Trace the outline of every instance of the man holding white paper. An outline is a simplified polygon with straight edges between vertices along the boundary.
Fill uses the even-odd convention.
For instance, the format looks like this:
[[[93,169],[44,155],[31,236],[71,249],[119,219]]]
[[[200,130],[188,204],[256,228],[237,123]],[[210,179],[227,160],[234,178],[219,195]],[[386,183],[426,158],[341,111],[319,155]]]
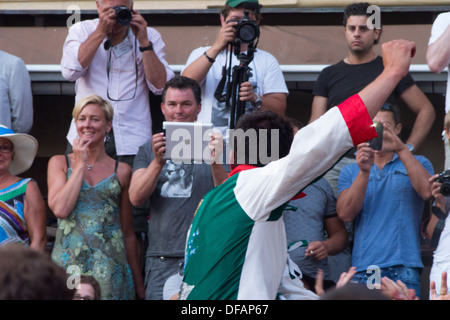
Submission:
[[[155,133],[150,141],[140,147],[135,159],[133,168],[134,172],[132,177],[129,194],[133,205],[140,206],[150,199],[150,215],[148,232],[149,238],[146,256],[146,299],[157,300],[162,299],[163,287],[166,279],[182,270],[186,236],[195,211],[201,199],[214,185],[213,176],[210,165],[204,162],[198,163],[165,160],[166,144],[166,138],[163,133]],[[167,83],[163,91],[161,108],[166,121],[192,123],[197,120],[197,116],[201,109],[201,100],[200,87],[194,80],[180,76],[176,76]]]

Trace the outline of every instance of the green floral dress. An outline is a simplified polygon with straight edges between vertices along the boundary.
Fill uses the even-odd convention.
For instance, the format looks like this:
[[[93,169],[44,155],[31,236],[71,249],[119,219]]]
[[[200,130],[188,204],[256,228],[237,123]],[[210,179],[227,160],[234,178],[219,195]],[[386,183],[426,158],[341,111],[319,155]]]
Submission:
[[[121,185],[115,173],[91,187],[87,182],[83,181],[78,200],[72,213],[66,219],[58,219],[58,225],[54,247],[52,253],[52,259],[69,273],[74,273],[78,270],[82,274],[92,275],[99,282],[103,299],[135,299],[135,293],[132,275],[127,260],[124,239],[120,226],[120,212],[119,207],[121,191]],[[67,180],[73,171],[69,167],[67,175]]]

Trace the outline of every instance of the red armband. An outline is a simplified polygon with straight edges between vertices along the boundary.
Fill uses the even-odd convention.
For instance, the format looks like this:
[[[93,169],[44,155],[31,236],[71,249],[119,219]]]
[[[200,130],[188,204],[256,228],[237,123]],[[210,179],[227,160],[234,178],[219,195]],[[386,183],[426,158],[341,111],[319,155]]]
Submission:
[[[356,146],[361,143],[377,137],[377,134],[372,121],[368,112],[365,105],[357,93],[347,99],[342,103],[338,107],[346,123],[350,133],[354,145]]]

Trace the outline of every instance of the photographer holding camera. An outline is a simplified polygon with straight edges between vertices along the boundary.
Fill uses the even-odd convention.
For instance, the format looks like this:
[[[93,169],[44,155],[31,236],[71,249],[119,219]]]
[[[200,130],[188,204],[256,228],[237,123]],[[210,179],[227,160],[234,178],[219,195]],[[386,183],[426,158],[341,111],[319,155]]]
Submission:
[[[286,99],[288,92],[282,72],[275,57],[269,53],[259,49],[255,51],[259,35],[259,23],[261,19],[260,10],[261,6],[257,0],[227,0],[220,14],[221,27],[217,39],[211,46],[197,48],[190,55],[182,74],[197,81],[202,86],[202,94],[203,108],[199,115],[199,121],[214,123],[214,127],[220,129],[224,137],[227,137],[226,129],[233,125],[230,121],[230,108],[225,101],[216,97],[224,96],[227,89],[226,83],[231,84],[231,70],[236,66],[247,64],[250,70],[249,80],[239,83],[239,101],[245,102],[245,114],[257,110],[270,110],[284,116],[286,108]],[[241,57],[248,59],[243,64]]]
[[[174,74],[165,60],[164,50],[165,46],[160,34],[154,29],[147,26],[147,22],[138,12],[133,10],[133,0],[96,0],[99,18],[78,22],[71,27],[63,48],[63,56],[61,62],[62,74],[68,81],[76,81],[76,93],[75,102],[89,94],[97,94],[110,101],[114,108],[113,133],[110,137],[115,141],[107,144],[107,153],[132,166],[134,156],[140,146],[152,137],[151,118],[149,103],[149,89],[155,94],[160,95],[165,84]],[[67,137],[71,145],[76,133],[73,121]]]
[[[338,193],[337,208],[338,216],[345,222],[354,221],[354,241],[352,255],[352,266],[357,267],[357,273],[353,276],[353,281],[365,284],[373,280],[373,275],[370,271],[374,266],[378,266],[381,278],[385,276],[394,281],[399,280],[405,283],[407,287],[416,291],[416,295],[420,298],[420,273],[423,268],[420,246],[420,228],[425,201],[431,199],[431,192],[428,180],[433,173],[433,168],[429,160],[422,156],[413,155],[407,146],[399,137],[402,127],[400,120],[400,113],[398,107],[386,102],[373,120],[382,123],[384,128],[381,150],[375,150],[370,147],[370,143],[365,142],[357,146],[356,163],[343,167],[338,180]]]
[[[113,126],[105,141],[105,148],[108,155],[131,166],[140,146],[152,137],[152,118],[150,109],[149,90],[155,94],[160,95],[167,80],[171,79],[174,75],[165,59],[165,45],[158,31],[147,26],[147,22],[138,12],[133,10],[133,0],[96,0],[98,19],[81,21],[70,27],[69,32],[64,44],[61,65],[62,76],[70,81],[76,81],[75,92],[76,90],[75,103],[89,94],[96,94],[110,101],[114,109]],[[146,232],[147,228],[146,209],[142,213],[137,208],[133,208],[133,224],[139,240]],[[71,153],[72,143],[77,134],[74,121],[72,121],[67,137],[68,144],[66,153]]]

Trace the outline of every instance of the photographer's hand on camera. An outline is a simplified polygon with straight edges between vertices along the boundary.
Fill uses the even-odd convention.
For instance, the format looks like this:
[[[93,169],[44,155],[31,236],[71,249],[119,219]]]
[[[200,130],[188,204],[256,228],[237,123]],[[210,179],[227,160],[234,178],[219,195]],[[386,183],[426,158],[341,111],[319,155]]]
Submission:
[[[145,74],[146,78],[151,84],[157,88],[163,88],[167,80],[167,76],[165,67],[156,54],[153,47],[151,47],[152,44],[148,37],[147,26],[147,22],[144,18],[138,11],[134,10],[132,13],[132,19],[130,25],[132,31],[138,41],[138,46],[146,49],[142,53],[142,58],[143,58]]]
[[[238,23],[233,21],[224,25],[220,28],[218,37],[211,47],[205,52],[206,59],[202,59],[201,62],[205,66],[204,70],[204,77],[216,58],[222,50],[227,49],[227,47],[230,43],[234,43],[236,37],[235,32],[236,32],[235,25]]]
[[[87,40],[80,45],[78,53],[78,60],[82,67],[85,68],[89,67],[99,47],[102,43],[112,32],[113,28],[116,23],[116,16],[115,11],[112,7],[100,6],[98,9],[99,19],[99,23],[95,31],[89,36]]]
[[[435,181],[439,178],[440,174],[436,174],[432,176],[429,179],[431,190],[432,197],[433,197],[435,201],[435,205],[445,213],[446,199],[442,194],[441,191],[442,183],[437,181]]]
[[[150,45],[150,41],[148,40],[147,25],[148,27],[147,22],[139,12],[135,11],[133,11],[132,16],[132,20],[130,24],[131,29],[133,33],[137,39],[140,47],[146,47]]]
[[[230,21],[221,26],[218,37],[215,42],[211,47],[217,50],[218,50],[217,54],[224,49],[226,49],[228,44],[233,43],[235,42],[236,38],[236,25],[239,23],[235,21]]]
[[[116,13],[113,7],[103,7],[103,6],[99,8],[99,23],[96,31],[98,31],[105,37],[112,33],[113,28],[116,23]]]
[[[222,50],[227,49],[228,43],[234,43],[236,36],[236,31],[235,27],[238,23],[235,21],[231,21],[227,23],[223,22],[219,31],[219,34],[216,40],[212,45],[205,53],[205,54],[189,65],[183,72],[183,76],[185,76],[193,79],[199,83],[203,81],[214,62],[216,58]],[[221,22],[223,18],[221,15]]]

